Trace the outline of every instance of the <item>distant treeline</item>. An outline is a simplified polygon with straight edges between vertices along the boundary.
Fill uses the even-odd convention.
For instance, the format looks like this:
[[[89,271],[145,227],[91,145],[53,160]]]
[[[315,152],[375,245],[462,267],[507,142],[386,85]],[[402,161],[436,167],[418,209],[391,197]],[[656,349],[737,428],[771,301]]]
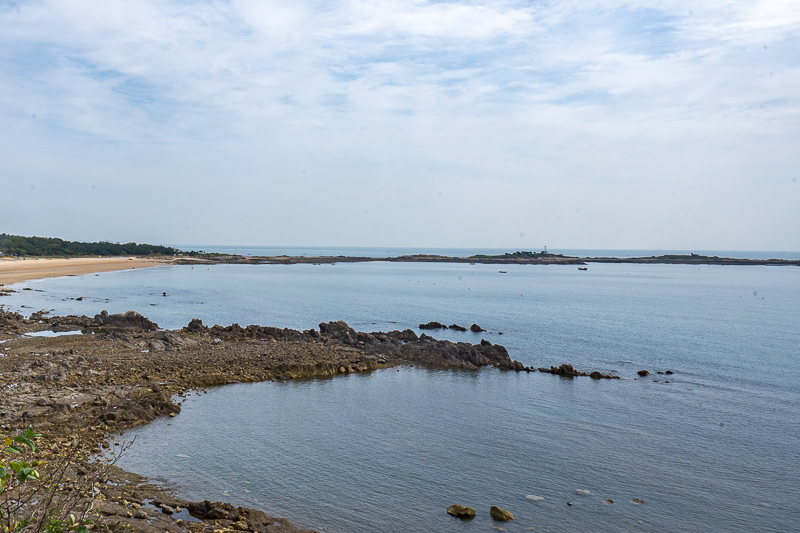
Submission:
[[[162,255],[175,255],[183,252],[171,247],[147,244],[127,243],[123,244],[106,242],[94,242],[90,243],[67,241],[57,238],[28,237],[9,235],[2,233],[0,237],[0,253],[7,255],[59,257],[138,255],[138,256],[155,254]]]

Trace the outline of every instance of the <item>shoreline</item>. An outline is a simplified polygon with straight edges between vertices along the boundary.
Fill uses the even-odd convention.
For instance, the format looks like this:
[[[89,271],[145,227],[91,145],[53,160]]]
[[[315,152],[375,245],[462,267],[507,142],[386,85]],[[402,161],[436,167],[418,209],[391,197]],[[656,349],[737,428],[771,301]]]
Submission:
[[[789,266],[800,266],[800,259],[793,260],[777,259],[749,259],[686,255],[621,258],[613,257],[575,257],[543,253],[518,252],[501,256],[478,256],[458,257],[418,254],[393,257],[323,256],[256,256],[224,255],[209,257],[180,257],[175,259],[175,264],[244,264],[253,265],[262,264],[281,265],[304,264],[321,265],[325,264],[379,262],[410,263],[437,263],[499,265],[570,265],[585,266],[591,263],[642,264],[714,265],[724,266],[728,265]]]
[[[91,257],[69,258],[0,258],[0,285],[9,285],[22,282],[56,277],[82,275],[139,268],[147,268],[173,264],[175,259],[159,258],[131,257],[121,256],[123,257]]]
[[[189,257],[181,256],[159,257],[86,257],[66,258],[0,257],[0,287],[28,281],[67,276],[85,275],[106,272],[171,265],[212,265],[217,264],[272,265],[358,263],[374,262],[471,264],[490,265],[572,265],[584,267],[592,263],[637,264],[713,265],[722,266],[800,266],[800,260],[770,259],[747,259],[712,257],[691,255],[687,256],[666,256],[623,258],[611,257],[573,257],[549,254],[530,254],[525,253],[500,256],[484,256],[456,257],[432,255],[411,255],[385,258],[346,256],[254,256],[224,255],[208,257]]]
[[[512,360],[504,347],[484,340],[477,344],[439,340],[411,330],[367,333],[357,331],[340,321],[319,324],[319,329],[300,331],[253,325],[207,326],[195,318],[183,329],[159,330],[158,325],[134,311],[114,316],[104,312],[94,316],[51,316],[39,311],[27,317],[0,309],[0,429],[2,435],[31,426],[46,437],[44,447],[56,461],[74,455],[88,457],[118,440],[120,432],[168,416],[179,416],[182,400],[189,394],[209,387],[240,383],[322,378],[404,366],[475,370],[490,366],[506,371],[536,371]],[[116,468],[99,480],[93,505],[98,514],[94,517],[112,529],[124,522],[145,533],[179,533],[226,529],[256,532],[305,532],[283,519],[271,517],[262,511],[238,507],[222,502],[191,502],[176,497],[169,488],[153,486],[145,477]],[[74,333],[54,336],[24,336],[43,331]],[[91,470],[87,462],[76,462],[75,471]],[[186,515],[163,508],[188,510],[192,522]],[[86,437],[78,443],[78,433]]]

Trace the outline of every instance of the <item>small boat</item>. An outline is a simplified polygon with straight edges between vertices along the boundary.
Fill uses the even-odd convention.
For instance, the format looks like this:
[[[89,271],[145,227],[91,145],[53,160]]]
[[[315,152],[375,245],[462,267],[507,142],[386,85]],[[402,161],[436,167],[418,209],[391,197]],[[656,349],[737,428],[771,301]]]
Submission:
[[[499,273],[503,273],[504,274],[508,272],[506,271],[504,271],[500,270]]]
[[[588,267],[578,267],[578,271],[579,270],[585,271],[588,270]]]

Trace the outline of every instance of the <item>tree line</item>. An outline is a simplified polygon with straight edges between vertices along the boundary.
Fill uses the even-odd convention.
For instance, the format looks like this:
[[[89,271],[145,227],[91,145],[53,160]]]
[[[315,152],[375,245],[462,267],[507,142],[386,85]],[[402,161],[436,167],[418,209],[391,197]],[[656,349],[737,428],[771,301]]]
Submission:
[[[0,254],[16,256],[70,257],[89,256],[98,256],[163,255],[175,255],[183,252],[174,248],[160,245],[140,244],[133,242],[123,244],[106,242],[105,241],[88,243],[84,242],[68,241],[57,238],[29,237],[10,235],[4,233],[0,235]]]

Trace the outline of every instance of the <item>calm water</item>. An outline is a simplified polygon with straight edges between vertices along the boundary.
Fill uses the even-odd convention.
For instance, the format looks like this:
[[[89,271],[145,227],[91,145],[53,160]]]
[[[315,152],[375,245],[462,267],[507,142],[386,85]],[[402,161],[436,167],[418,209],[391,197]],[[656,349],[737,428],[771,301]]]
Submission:
[[[326,320],[344,319],[359,330],[405,329],[430,320],[487,327],[489,334],[443,332],[440,337],[477,342],[481,337],[507,345],[513,358],[538,366],[571,362],[580,369],[616,372],[626,379],[615,381],[570,380],[538,373],[442,372],[408,368],[320,381],[242,385],[220,388],[186,402],[181,416],[142,428],[124,466],[172,482],[189,498],[217,498],[260,508],[320,531],[489,531],[488,505],[499,504],[518,517],[504,527],[509,531],[699,531],[793,531],[800,517],[795,491],[800,474],[800,357],[800,269],[793,267],[725,267],[665,265],[590,265],[587,272],[564,266],[507,266],[507,275],[487,266],[371,263],[334,265],[166,267],[18,284],[42,291],[23,291],[3,299],[5,307],[87,314],[138,309],[165,327],[180,327],[196,316],[208,324],[253,323],[306,329]],[[443,513],[450,503],[470,504],[480,512],[473,522],[463,523]],[[640,368],[674,371],[669,383],[633,379]],[[576,489],[592,491],[592,496],[577,496]],[[643,506],[630,503],[634,497],[647,501]]]
[[[454,257],[466,257],[477,254],[496,255],[517,251],[542,251],[543,246],[526,244],[514,249],[502,248],[406,248],[392,247],[386,248],[364,247],[332,247],[258,246],[204,245],[192,245],[180,244],[170,246],[187,251],[203,251],[209,253],[238,254],[244,256],[277,256],[281,255],[298,256],[322,256],[389,257],[396,257],[404,255],[423,254],[444,255]],[[677,250],[570,249],[551,248],[547,251],[556,254],[581,257],[644,257],[671,254],[686,255],[690,253],[712,256],[754,259],[788,259],[792,260],[800,258],[800,252],[784,251],[746,251],[700,250],[695,249]]]

